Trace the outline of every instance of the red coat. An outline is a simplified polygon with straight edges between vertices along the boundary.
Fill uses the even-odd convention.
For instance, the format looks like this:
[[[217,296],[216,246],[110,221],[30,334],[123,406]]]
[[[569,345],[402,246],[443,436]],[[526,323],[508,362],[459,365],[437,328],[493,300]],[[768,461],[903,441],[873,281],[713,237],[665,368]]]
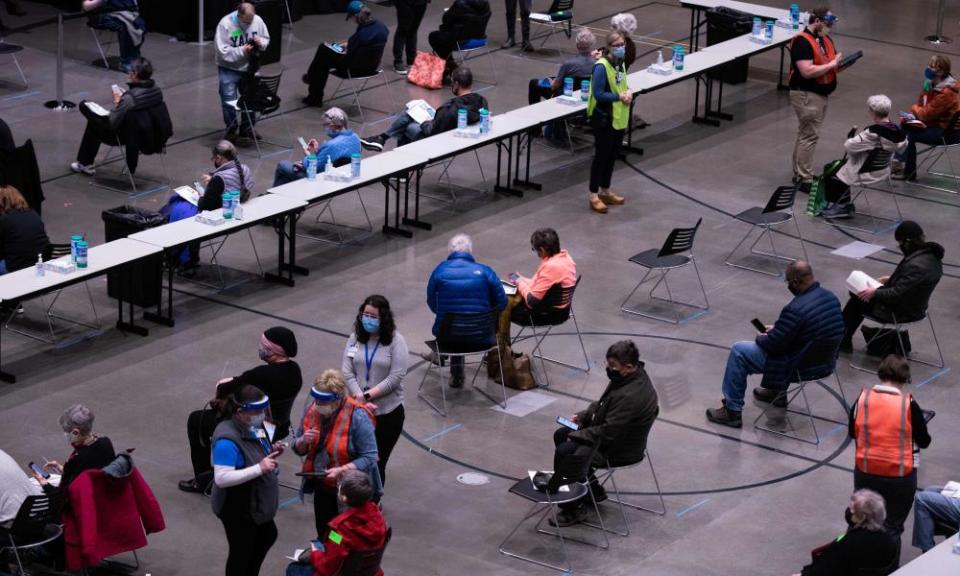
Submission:
[[[155,533],[165,529],[164,519],[159,505],[152,491],[137,469],[133,467],[128,475],[121,477],[108,476],[102,469],[86,470],[71,482],[67,489],[69,503],[63,514],[64,535],[66,552],[66,567],[68,571],[76,571],[99,564],[104,558],[145,547],[147,543],[146,533]]]
[[[377,550],[386,546],[387,525],[377,505],[369,501],[362,506],[348,509],[328,523],[331,533],[324,542],[324,551],[314,550],[311,556],[315,576],[333,576],[339,573],[342,564],[352,550]],[[383,576],[383,571],[378,569],[377,576]]]

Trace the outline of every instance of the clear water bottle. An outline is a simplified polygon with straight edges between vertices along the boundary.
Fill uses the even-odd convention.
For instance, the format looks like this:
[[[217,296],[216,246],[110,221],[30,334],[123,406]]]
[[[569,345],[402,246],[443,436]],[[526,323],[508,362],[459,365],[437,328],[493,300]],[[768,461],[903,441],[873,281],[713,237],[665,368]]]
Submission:
[[[225,191],[222,195],[222,215],[224,219],[233,219],[233,198],[232,191]]]
[[[674,69],[678,71],[682,71],[684,67],[684,49],[682,45],[678,44],[674,46],[673,53],[673,59]]]
[[[351,155],[351,178],[356,178],[360,177],[361,173],[361,165],[362,157],[360,153],[355,153]]]
[[[491,128],[490,123],[490,111],[484,108],[480,110],[480,133],[485,134],[489,133]],[[572,89],[571,92],[572,95]]]
[[[760,37],[762,33],[762,22],[760,17],[754,17],[752,23],[752,36],[756,37]]]
[[[573,93],[574,79],[571,77],[564,77],[563,92],[564,96],[571,97]]]
[[[590,90],[590,80],[581,80],[580,93],[581,101],[585,102],[589,100]]]
[[[38,254],[38,258],[37,262],[35,266],[35,273],[37,277],[43,277],[45,274],[45,270],[43,261],[42,254]]]
[[[304,161],[304,165],[307,179],[311,181],[315,180],[317,172],[318,164],[318,160],[317,156],[312,154],[307,156]]]
[[[243,220],[243,208],[241,204],[239,191],[234,191],[230,194],[232,195],[233,219],[236,220]]]
[[[76,268],[87,268],[88,264],[88,242],[82,240],[77,243],[77,255]]]
[[[76,253],[77,247],[77,243],[83,240],[83,235],[76,234],[71,236],[71,263],[76,264],[77,258]]]
[[[457,113],[457,130],[466,130],[468,123],[468,113],[466,109],[460,108]]]
[[[799,5],[796,3],[791,3],[790,8],[790,13],[791,19],[792,29],[796,30],[799,29]]]

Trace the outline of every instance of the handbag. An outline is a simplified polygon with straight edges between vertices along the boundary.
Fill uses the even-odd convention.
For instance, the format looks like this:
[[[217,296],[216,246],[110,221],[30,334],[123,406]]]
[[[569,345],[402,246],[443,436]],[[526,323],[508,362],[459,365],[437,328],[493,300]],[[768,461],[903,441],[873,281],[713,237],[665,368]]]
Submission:
[[[443,75],[446,64],[445,60],[433,54],[421,51],[418,51],[414,62],[408,71],[407,78],[408,82],[418,86],[430,89],[440,89],[442,86]]]
[[[846,156],[830,162],[824,165],[823,172],[813,178],[810,189],[810,193],[805,212],[806,216],[818,216],[826,205],[826,199],[825,195],[827,180],[835,176],[846,162],[848,158]]]
[[[537,386],[533,378],[531,370],[531,362],[530,357],[525,353],[513,358],[514,370],[513,378],[507,378],[506,386],[513,389],[520,390],[529,390]]]

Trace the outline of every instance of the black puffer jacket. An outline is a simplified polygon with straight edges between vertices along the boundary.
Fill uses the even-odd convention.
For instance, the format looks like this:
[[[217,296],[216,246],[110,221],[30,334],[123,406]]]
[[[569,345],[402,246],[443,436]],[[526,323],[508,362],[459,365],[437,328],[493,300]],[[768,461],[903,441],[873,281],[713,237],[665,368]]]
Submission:
[[[462,40],[486,38],[486,26],[492,14],[488,0],[457,0],[443,15],[439,31],[452,34],[456,40]]]
[[[933,242],[924,242],[918,249],[903,258],[886,283],[877,289],[874,296],[874,315],[882,319],[895,319],[899,322],[911,322],[924,318],[930,297],[942,276],[942,261],[945,251],[941,245]]]

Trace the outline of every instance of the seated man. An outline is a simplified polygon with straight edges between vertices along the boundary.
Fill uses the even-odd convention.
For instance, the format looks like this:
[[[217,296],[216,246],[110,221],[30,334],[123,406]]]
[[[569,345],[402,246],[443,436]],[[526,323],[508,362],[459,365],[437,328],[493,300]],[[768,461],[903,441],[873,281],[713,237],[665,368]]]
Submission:
[[[450,81],[453,71],[458,67],[452,56],[453,51],[457,50],[458,42],[463,48],[463,44],[470,40],[485,40],[487,24],[492,14],[488,0],[455,0],[451,6],[444,11],[439,29],[428,34],[428,40],[436,55],[447,60],[443,77],[445,83]]]
[[[450,86],[454,97],[437,109],[433,119],[418,123],[409,113],[401,112],[387,130],[379,135],[360,140],[362,145],[367,150],[382,151],[386,142],[392,138],[398,138],[398,147],[426,137],[455,129],[458,121],[458,109],[467,109],[468,126],[480,121],[480,110],[488,107],[486,99],[482,96],[472,92],[473,75],[469,68],[462,67],[454,71]]]
[[[361,152],[360,138],[348,127],[348,119],[346,113],[340,108],[332,107],[325,112],[323,117],[327,138],[322,147],[316,139],[312,139],[308,142],[307,149],[303,151],[309,155],[316,155],[318,164],[317,173],[323,172],[329,159],[332,164],[336,165],[338,161],[349,160],[353,154]],[[303,162],[294,162],[285,160],[278,163],[275,173],[273,185],[275,187],[307,177]]]
[[[904,153],[897,156],[898,163],[894,167],[894,179],[916,181],[916,143],[937,145],[942,144],[945,130],[954,113],[960,110],[958,99],[960,87],[951,75],[951,61],[946,55],[936,54],[931,57],[925,70],[924,87],[910,111],[916,120],[903,122],[909,142]]]
[[[139,151],[162,148],[172,134],[172,125],[163,100],[163,94],[152,78],[154,68],[148,59],[138,58],[132,62],[129,74],[128,90],[113,90],[114,108],[104,117],[93,111],[86,101],[82,101],[77,109],[88,119],[76,160],[70,165],[71,171],[93,176],[95,172],[94,163],[101,144],[116,146],[123,143],[126,147],[126,163],[131,173],[136,173]],[[136,110],[148,110],[151,120],[144,125],[126,125],[125,120]]]
[[[388,527],[377,504],[373,502],[374,488],[369,476],[360,470],[353,469],[345,471],[340,479],[338,487],[338,500],[348,508],[329,522],[329,534],[323,542],[315,541],[311,543],[311,548],[303,553],[298,562],[289,564],[286,572],[286,576],[335,576],[339,574],[347,558],[354,552],[374,552],[381,551],[386,547]],[[384,572],[378,568],[375,574],[382,576]]]
[[[860,174],[861,169],[873,150],[882,149],[891,152],[901,152],[906,146],[906,135],[897,125],[890,121],[891,100],[885,95],[873,95],[867,101],[868,113],[873,123],[858,134],[850,136],[844,143],[847,159],[836,175],[826,181],[826,195],[827,205],[821,214],[825,219],[850,218],[855,211],[848,188],[855,184],[870,185],[885,181],[889,175],[889,169]]]
[[[308,95],[302,102],[308,106],[319,107],[323,105],[324,91],[331,69],[335,69],[344,75],[348,70],[354,76],[374,74],[379,68],[381,59],[390,32],[385,24],[373,18],[369,9],[358,0],[352,0],[347,7],[347,20],[354,19],[357,25],[356,31],[348,40],[331,45],[326,43],[319,45],[307,73],[303,77],[303,82],[309,85]]]
[[[543,99],[552,98],[562,93],[565,78],[570,77],[575,80],[574,91],[580,88],[579,81],[583,79],[589,80],[592,76],[594,67],[598,61],[593,54],[596,41],[594,34],[588,28],[583,28],[576,34],[576,41],[577,55],[564,61],[561,65],[555,77],[542,79],[536,78],[530,80],[528,88],[528,104],[534,104]]]
[[[21,466],[4,451],[0,449],[0,541],[6,545],[9,541],[7,533],[17,515],[22,504],[29,496],[38,496],[43,493],[40,485],[32,482]]]
[[[427,290],[427,302],[430,309],[436,316],[432,330],[433,336],[440,336],[446,314],[476,314],[502,310],[506,305],[506,297],[501,283],[496,273],[489,267],[476,261],[472,254],[472,240],[465,234],[458,234],[451,238],[448,246],[449,256],[435,268],[429,280]],[[463,357],[452,357],[451,362],[451,387],[461,387],[464,381]],[[477,344],[492,346],[495,342]]]
[[[913,532],[912,545],[926,552],[935,546],[934,539],[936,524],[940,523],[951,527],[955,532],[960,524],[960,493],[955,491],[947,490],[940,486],[931,486],[915,493],[915,498]]]
[[[49,244],[44,225],[39,215],[29,207],[26,201],[17,189],[11,186],[1,186],[0,191],[0,274],[4,274],[32,266],[37,262],[38,256],[44,252]]]
[[[633,340],[622,340],[611,345],[606,352],[608,385],[599,400],[591,403],[586,409],[573,415],[571,420],[580,427],[576,430],[561,426],[555,433],[554,475],[546,487],[551,491],[566,483],[582,480],[579,475],[595,446],[597,450],[590,465],[590,488],[597,502],[606,500],[606,493],[593,474],[594,469],[608,466],[624,466],[640,462],[644,457],[649,433],[659,413],[658,396],[639,358],[639,352]],[[561,528],[584,521],[587,512],[586,495],[583,499],[561,505],[562,511],[557,517]]]
[[[799,356],[808,344],[815,342],[834,343],[838,346],[843,334],[843,323],[838,298],[818,283],[808,262],[799,260],[788,264],[785,274],[788,289],[795,297],[783,309],[775,324],[753,341],[739,341],[732,347],[728,357],[722,388],[724,399],[720,408],[706,410],[708,421],[736,428],[743,426],[741,417],[748,375],[763,373],[762,388],[754,389],[754,397],[761,402],[773,402],[796,376],[789,368],[800,360]],[[832,371],[835,366],[835,357],[828,366],[808,366],[801,374],[819,374],[828,369]],[[785,407],[785,398],[782,404],[778,399],[777,404]]]
[[[129,73],[134,59],[140,58],[140,48],[144,42],[146,30],[144,20],[140,15],[137,0],[84,0],[82,6],[83,11],[90,14],[88,18],[88,25],[92,28],[96,29],[113,31],[117,33],[120,53],[120,62],[119,69],[124,72]]]
[[[852,338],[866,313],[882,321],[911,322],[924,319],[930,296],[943,275],[942,264],[944,249],[940,244],[926,241],[921,226],[913,221],[904,221],[895,229],[895,238],[904,257],[898,264],[892,275],[877,278],[882,285],[876,288],[868,288],[856,295],[852,294],[843,309],[843,318],[845,330],[840,350],[844,352],[852,352]]]

